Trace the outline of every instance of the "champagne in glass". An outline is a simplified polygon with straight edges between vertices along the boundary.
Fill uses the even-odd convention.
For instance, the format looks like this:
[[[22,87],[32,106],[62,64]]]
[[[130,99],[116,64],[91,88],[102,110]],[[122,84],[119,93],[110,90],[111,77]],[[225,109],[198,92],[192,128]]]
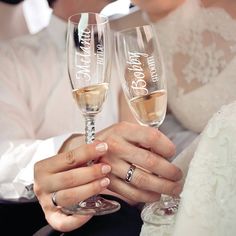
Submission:
[[[111,44],[109,23],[107,17],[94,13],[86,13],[86,12],[73,15],[68,19],[67,44],[67,62],[68,70],[73,96],[77,104],[85,119],[85,139],[86,143],[92,143],[95,138],[95,117],[101,110],[106,97],[109,86],[109,82],[111,69]],[[68,214],[86,214],[101,215],[114,212],[120,209],[120,204],[115,201],[106,200],[100,196],[94,196],[73,206],[64,209],[62,210]],[[93,161],[87,164],[92,165]]]
[[[151,24],[138,27],[130,28],[116,33],[116,57],[117,65],[122,86],[126,99],[132,112],[139,123],[143,125],[158,128],[164,120],[167,107],[167,90],[165,72],[163,64],[162,54],[160,48],[157,37],[153,30]],[[162,195],[154,213],[160,216],[167,215],[174,215],[178,207],[179,199],[166,195]]]

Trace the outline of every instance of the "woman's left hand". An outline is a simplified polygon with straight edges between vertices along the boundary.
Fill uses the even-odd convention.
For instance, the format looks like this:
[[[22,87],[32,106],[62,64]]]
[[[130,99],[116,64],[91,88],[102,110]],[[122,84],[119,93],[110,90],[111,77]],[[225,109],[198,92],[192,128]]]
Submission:
[[[90,161],[98,159],[99,157],[107,152],[107,145],[108,144],[96,141],[92,144],[83,145],[71,151],[68,151],[40,161],[35,164],[34,173],[34,191],[41,205],[48,223],[55,229],[62,232],[70,231],[80,227],[88,221],[93,215],[67,215],[61,212],[61,207],[64,207],[73,205],[105,190],[111,181],[106,176],[111,170],[110,166],[104,163],[99,163],[89,166],[85,165]]]

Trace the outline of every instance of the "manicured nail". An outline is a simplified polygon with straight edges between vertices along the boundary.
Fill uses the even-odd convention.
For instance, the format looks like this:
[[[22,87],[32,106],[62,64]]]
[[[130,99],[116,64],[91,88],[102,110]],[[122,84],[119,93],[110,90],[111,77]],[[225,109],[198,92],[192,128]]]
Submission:
[[[100,152],[105,152],[107,149],[108,151],[108,147],[107,143],[100,143],[96,145],[96,150]]]
[[[106,178],[105,178],[101,180],[100,185],[103,187],[105,187],[109,185],[110,183],[110,179]]]
[[[102,165],[102,169],[101,170],[103,174],[106,174],[110,172],[111,171],[111,167],[108,165]]]

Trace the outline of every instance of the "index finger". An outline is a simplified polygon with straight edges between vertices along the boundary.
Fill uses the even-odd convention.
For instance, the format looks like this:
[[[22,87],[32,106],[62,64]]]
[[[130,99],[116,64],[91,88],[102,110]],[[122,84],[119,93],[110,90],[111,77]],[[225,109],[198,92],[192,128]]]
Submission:
[[[105,154],[108,148],[108,146],[106,143],[98,141],[94,141],[94,143],[90,144],[84,144],[79,147],[68,152],[62,153],[59,154],[48,158],[41,161],[35,164],[42,168],[46,171],[51,173],[55,173],[68,170],[76,167],[85,165],[86,164],[91,161],[95,160],[101,156],[101,155]]]
[[[121,122],[120,124],[116,126],[115,131],[118,135],[122,136],[125,140],[129,142],[138,144],[142,147],[151,150],[156,153],[166,158],[172,157],[175,153],[175,145],[162,133],[157,129],[156,128],[148,127],[130,123],[125,122]]]

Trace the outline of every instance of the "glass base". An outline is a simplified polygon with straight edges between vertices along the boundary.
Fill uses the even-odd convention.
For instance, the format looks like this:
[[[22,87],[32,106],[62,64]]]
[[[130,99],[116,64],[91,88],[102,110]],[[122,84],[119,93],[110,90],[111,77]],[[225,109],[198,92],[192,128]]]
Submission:
[[[75,205],[68,207],[64,207],[61,209],[63,213],[67,214],[68,215],[78,214],[83,215],[103,215],[113,213],[119,210],[120,209],[120,205],[118,202],[110,200],[105,199],[99,196],[97,196],[90,199],[85,200],[87,201],[82,201],[79,203]]]
[[[166,195],[162,195],[160,200],[156,202],[146,204],[143,209],[141,213],[142,220],[146,223],[157,226],[159,227],[164,225],[167,227],[171,226],[175,222],[175,218],[177,214],[180,198],[175,197],[175,198]]]
[[[178,210],[178,208],[180,200],[178,197],[173,197],[166,195],[162,195],[160,200],[156,205],[154,214],[156,215],[163,216],[168,216],[175,215]]]

